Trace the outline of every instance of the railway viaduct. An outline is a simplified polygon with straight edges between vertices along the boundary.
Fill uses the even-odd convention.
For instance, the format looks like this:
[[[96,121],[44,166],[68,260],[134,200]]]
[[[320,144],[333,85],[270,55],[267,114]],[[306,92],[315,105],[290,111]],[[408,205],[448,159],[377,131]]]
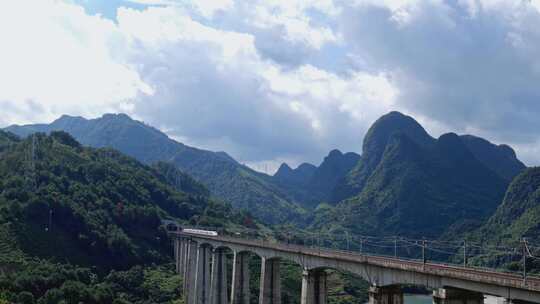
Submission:
[[[257,254],[261,259],[261,268],[259,304],[281,304],[280,260],[288,260],[299,264],[303,268],[301,299],[301,304],[327,304],[326,269],[331,269],[348,272],[363,278],[371,284],[369,291],[369,304],[403,304],[403,293],[400,287],[406,285],[422,286],[433,290],[433,304],[482,304],[486,294],[505,298],[507,303],[519,304],[540,303],[540,279],[531,277],[525,279],[518,275],[478,269],[406,260],[341,251],[324,249],[223,236],[208,236],[177,231],[173,235],[177,271],[184,276],[184,295],[186,304],[248,304],[250,297],[248,254]],[[233,252],[232,275],[232,282],[228,282],[230,275],[226,260],[226,252]]]

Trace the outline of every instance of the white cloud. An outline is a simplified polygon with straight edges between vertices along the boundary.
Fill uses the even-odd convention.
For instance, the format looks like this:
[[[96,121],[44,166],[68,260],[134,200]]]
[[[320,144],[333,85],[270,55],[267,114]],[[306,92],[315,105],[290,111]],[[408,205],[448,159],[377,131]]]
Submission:
[[[336,0],[244,1],[224,0],[184,1],[162,0],[129,0],[146,6],[142,9],[119,7],[114,22],[99,15],[89,16],[81,6],[58,0],[22,1],[0,3],[0,85],[1,124],[48,121],[64,113],[91,116],[111,111],[124,111],[167,130],[172,135],[192,144],[228,152],[253,166],[270,162],[274,168],[279,160],[318,162],[331,148],[360,151],[363,134],[375,119],[389,110],[401,110],[415,116],[436,134],[446,131],[474,132],[496,141],[514,144],[532,164],[540,137],[534,132],[539,128],[540,68],[540,6],[538,1],[482,0],[445,1],[441,0],[359,0],[355,2]]]
[[[394,107],[398,93],[385,74],[374,75],[363,72],[355,72],[347,77],[341,77],[333,73],[328,72],[309,65],[304,65],[295,70],[289,71],[283,71],[275,67],[268,69],[262,73],[275,93],[291,97],[291,107],[297,112],[303,112],[312,122],[312,126],[317,126],[317,130],[321,130],[321,120],[319,116],[326,112],[328,108],[333,108],[350,115],[353,120],[364,121],[367,117],[369,122],[376,115],[381,115]],[[333,124],[330,119],[325,124]],[[302,99],[304,102],[297,101]]]
[[[319,50],[325,43],[332,42],[336,42],[338,39],[331,29],[325,26],[312,26],[312,18],[305,12],[310,9],[316,9],[324,12],[328,14],[336,14],[337,8],[333,5],[332,1],[317,1],[313,2],[305,1],[277,1],[262,1],[253,6],[254,13],[251,17],[251,23],[258,27],[267,29],[277,27],[283,27],[285,34],[285,39],[295,42],[300,42]]]
[[[30,111],[25,111],[29,101],[47,106],[43,108],[44,112],[40,113],[41,119],[50,119],[64,111],[89,115],[94,115],[106,108],[113,109],[135,97],[139,92],[151,93],[150,88],[143,82],[132,66],[117,55],[122,53],[127,44],[112,22],[100,18],[86,15],[81,7],[56,1],[21,1],[6,2],[0,10],[0,36],[2,40],[0,51],[0,82],[2,86],[0,93],[0,100],[9,101],[12,106],[19,109],[20,119],[32,115]]]
[[[247,54],[252,56],[256,56],[256,52],[253,44],[253,38],[250,34],[245,34],[220,30],[209,27],[195,21],[182,11],[173,7],[167,7],[165,8],[149,8],[143,11],[125,8],[119,8],[117,18],[121,32],[133,39],[139,40],[143,43],[145,47],[151,47],[156,51],[169,43],[177,41],[208,42],[217,45],[222,49],[223,60],[232,60]]]
[[[540,50],[540,12],[527,1],[501,1],[468,1],[450,2],[425,1],[416,3],[415,16],[404,26],[391,21],[392,9],[371,5],[353,7],[347,11],[342,27],[346,33],[345,40],[351,43],[352,58],[359,59],[363,68],[386,70],[399,92],[398,104],[408,112],[437,123],[437,130],[442,125],[446,126],[446,131],[468,132],[473,129],[477,133],[497,142],[503,142],[522,147],[522,143],[534,144],[539,137],[536,131],[540,125],[536,117],[540,112],[540,90],[536,84],[540,81],[540,63],[537,55]]]
[[[121,9],[117,18],[120,30],[141,43],[133,60],[142,63],[139,71],[145,81],[155,89],[155,94],[138,100],[135,110],[148,121],[169,129],[175,136],[191,139],[189,143],[214,149],[225,149],[244,160],[255,162],[285,154],[289,159],[293,153],[306,153],[319,154],[327,152],[328,146],[341,141],[333,136],[336,128],[343,123],[352,124],[364,130],[367,123],[361,119],[367,116],[374,119],[372,110],[377,108],[377,115],[383,114],[394,96],[391,85],[383,75],[372,75],[365,73],[355,73],[350,76],[340,76],[310,65],[304,65],[292,70],[281,67],[260,57],[252,35],[220,30],[199,23],[182,11],[172,7],[139,10]],[[357,118],[356,122],[342,121],[336,124],[333,113],[347,117]],[[347,137],[357,139],[357,128]],[[161,34],[153,35],[157,30]]]
[[[183,7],[192,9],[204,17],[208,18],[212,18],[217,12],[224,11],[231,9],[234,5],[234,0],[198,0],[194,1],[172,0],[126,0],[129,2],[146,5],[153,6],[168,6]]]

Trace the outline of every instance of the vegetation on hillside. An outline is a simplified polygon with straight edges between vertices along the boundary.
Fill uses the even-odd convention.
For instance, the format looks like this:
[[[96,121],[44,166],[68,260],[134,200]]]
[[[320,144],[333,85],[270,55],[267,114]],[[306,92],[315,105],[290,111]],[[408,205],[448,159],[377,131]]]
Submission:
[[[247,213],[236,212],[228,205],[213,201],[206,196],[178,191],[178,185],[169,183],[169,177],[162,172],[160,164],[154,169],[111,149],[96,149],[83,147],[68,134],[63,132],[52,132],[49,136],[39,133],[22,141],[2,131],[0,135],[0,273],[0,294],[9,301],[25,303],[80,303],[153,303],[170,303],[171,298],[180,298],[177,288],[171,288],[178,280],[169,266],[151,266],[170,264],[172,248],[166,232],[161,226],[161,220],[167,218],[189,224],[219,227],[240,227],[248,221],[253,228],[254,222]],[[154,298],[152,288],[169,288],[162,298]],[[194,187],[194,192],[202,191],[200,187]]]
[[[486,263],[514,270],[518,270],[522,269],[523,239],[527,240],[530,253],[533,257],[529,257],[527,261],[527,267],[529,271],[540,273],[540,167],[535,167],[527,169],[515,178],[508,188],[504,200],[492,217],[476,232],[472,234],[472,238],[480,242],[503,248],[519,248],[518,252],[511,252],[499,249],[499,254],[492,254],[479,257]]]
[[[325,202],[337,203],[337,196],[335,192],[340,190],[336,188],[349,172],[360,161],[360,157],[357,153],[349,152],[344,154],[338,150],[332,150],[324,159],[322,163],[317,167],[310,164],[302,164],[294,170],[284,163],[279,169],[273,177],[273,180],[283,189],[304,207],[311,210],[317,207],[320,203]]]
[[[123,115],[107,115],[95,120],[64,116],[50,125],[38,125],[9,128],[24,136],[37,131],[51,132],[50,136],[41,134],[22,140],[6,132],[0,132],[0,228],[1,276],[0,294],[13,301],[33,303],[10,275],[14,269],[37,280],[43,276],[33,262],[67,274],[50,288],[61,290],[66,281],[82,282],[90,294],[112,294],[116,300],[137,303],[171,302],[178,298],[178,290],[168,288],[168,283],[179,279],[164,265],[170,262],[170,244],[160,226],[161,219],[168,218],[195,225],[218,227],[257,227],[251,213],[269,223],[283,225],[274,227],[275,238],[288,241],[294,233],[322,232],[337,235],[354,234],[439,238],[450,240],[472,239],[498,245],[513,245],[526,235],[532,243],[539,243],[540,222],[538,169],[529,169],[513,180],[501,206],[497,209],[512,178],[525,168],[511,148],[503,145],[497,146],[477,137],[446,134],[437,139],[433,138],[412,118],[396,112],[381,117],[365,136],[362,158],[358,154],[333,151],[319,167],[305,164],[294,170],[286,165],[273,177],[252,170],[238,163],[225,153],[200,150],[175,142],[158,130]],[[365,296],[365,284],[349,276],[331,274],[334,303],[350,303]],[[300,277],[298,265],[284,263],[284,303],[297,303]],[[493,255],[477,255],[469,263],[519,270],[519,259]],[[168,290],[160,301],[138,288],[148,288],[147,279]],[[107,148],[85,148],[69,135],[56,129],[67,130],[83,143],[95,147],[114,147],[144,163]],[[35,301],[44,301],[43,287],[31,290]],[[91,273],[92,280],[73,277],[79,271]],[[333,239],[327,245],[344,247],[344,240]],[[257,288],[257,267],[253,267],[253,289]],[[237,211],[219,199],[234,203],[235,207],[250,211]],[[536,260],[531,258],[529,268],[539,269]],[[105,288],[103,293],[94,288]]]
[[[11,126],[6,129],[21,136],[27,136],[32,133],[39,132],[49,133],[56,130],[62,130],[69,133],[81,143],[95,148],[108,147],[113,148],[146,164],[153,164],[160,161],[172,163],[179,169],[201,182],[210,190],[213,196],[230,203],[236,208],[248,210],[259,219],[270,224],[288,221],[297,221],[304,215],[304,211],[286,192],[273,182],[271,176],[257,172],[239,163],[224,152],[215,152],[194,148],[175,141],[162,132],[141,122],[132,119],[124,114],[106,114],[100,118],[88,120],[81,117],[73,117],[65,115],[50,124],[43,124],[20,126]]]
[[[480,163],[466,148],[455,134],[444,135],[429,145],[423,147],[405,133],[394,133],[386,143],[378,164],[369,175],[361,192],[357,195],[341,203],[335,208],[325,208],[317,210],[313,222],[313,228],[336,229],[345,229],[357,234],[437,238],[444,234],[448,228],[461,222],[476,221],[478,226],[484,220],[491,215],[501,201],[507,185],[505,181]]]

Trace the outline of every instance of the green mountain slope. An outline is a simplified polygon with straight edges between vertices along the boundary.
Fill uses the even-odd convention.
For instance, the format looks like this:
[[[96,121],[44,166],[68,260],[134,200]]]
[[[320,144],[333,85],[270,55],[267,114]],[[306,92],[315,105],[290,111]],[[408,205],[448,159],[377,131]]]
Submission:
[[[526,252],[532,256],[528,256],[526,269],[529,274],[534,273],[538,275],[540,271],[540,167],[527,169],[516,177],[509,186],[502,203],[495,212],[483,226],[465,235],[470,239],[479,243],[488,244],[493,248],[499,249],[486,252],[472,259],[471,263],[487,264],[507,270],[518,272],[523,272],[523,259],[522,254],[524,247],[523,239],[527,240],[528,244]]]
[[[522,237],[528,237],[533,242],[540,243],[540,167],[529,168],[515,178],[509,186],[503,201],[495,213],[480,230],[479,235],[482,239],[499,243],[519,241]]]
[[[362,158],[343,180],[337,185],[334,194],[335,200],[339,201],[360,193],[372,173],[380,162],[389,140],[394,133],[401,132],[405,134],[416,143],[421,146],[426,146],[432,144],[434,140],[424,129],[421,125],[416,122],[412,117],[406,116],[398,112],[390,112],[377,120],[370,128],[364,138]]]
[[[0,130],[0,148],[2,148],[10,145],[16,142],[18,139],[16,136],[11,133]]]
[[[159,162],[152,164],[152,168],[156,170],[165,178],[163,181],[170,185],[172,185],[176,190],[188,193],[188,194],[197,195],[208,197],[210,196],[210,191],[201,183],[197,181],[187,174],[181,171],[175,166],[171,163],[165,162]]]
[[[304,187],[307,182],[313,175],[317,169],[317,167],[311,164],[307,163],[303,163],[293,170],[287,163],[283,163],[276,172],[273,176],[276,182],[289,185],[292,187],[298,187],[296,188]]]
[[[517,158],[515,153],[512,148],[506,145],[495,145],[484,139],[470,135],[464,135],[460,137],[464,143],[473,154],[479,160],[487,167],[491,169],[502,177],[509,181],[510,181],[527,167]]]
[[[213,195],[230,203],[235,207],[248,210],[259,218],[269,223],[285,222],[298,218],[304,211],[278,186],[272,181],[272,177],[255,171],[240,164],[224,152],[214,152],[193,148],[168,138],[165,134],[154,128],[134,120],[123,114],[107,114],[100,118],[88,120],[80,117],[63,116],[50,124],[44,124],[21,126],[11,126],[6,129],[23,137],[37,131],[47,133],[54,130],[62,130],[71,134],[82,144],[93,147],[112,147],[147,164],[151,164],[160,161],[172,162],[177,168],[193,177],[207,186]]]
[[[322,202],[336,202],[336,193],[338,184],[342,182],[350,171],[356,166],[360,159],[360,155],[350,152],[344,154],[340,151],[336,149],[331,151],[324,159],[322,163],[317,167],[313,165],[304,163],[294,170],[284,163],[279,169],[273,177],[276,183],[284,189],[297,201],[307,208],[312,209]]]
[[[84,148],[65,132],[54,132],[49,136],[38,134],[22,141],[18,141],[8,150],[4,150],[0,157],[0,190],[1,222],[7,235],[14,236],[14,244],[29,257],[49,258],[81,265],[96,265],[103,269],[124,269],[134,265],[166,261],[169,257],[169,243],[163,230],[159,229],[162,218],[171,218],[195,224],[228,224],[238,221],[239,216],[234,214],[229,206],[216,203],[201,195],[192,195],[176,190],[159,171],[140,163],[113,150]],[[212,210],[217,219],[211,218],[206,210]]]
[[[165,164],[150,167],[110,149],[85,148],[65,132],[52,132],[50,136],[38,134],[24,140],[0,131],[0,238],[0,303],[89,303],[93,304],[132,303],[172,303],[180,298],[181,278],[173,272],[170,241],[161,225],[162,219],[173,219],[187,224],[242,229],[244,223],[256,224],[247,213],[233,211],[231,206],[210,200],[204,187],[176,172]],[[190,194],[178,189],[188,189]]]
[[[351,171],[343,188],[343,197],[353,196],[341,202],[336,208],[324,208],[315,215],[313,222],[313,228],[326,227],[330,229],[347,228],[355,232],[378,235],[397,235],[438,237],[451,230],[470,225],[477,227],[494,212],[502,199],[508,184],[507,180],[488,167],[473,154],[461,137],[451,133],[446,134],[437,139],[432,138],[422,127],[411,118],[396,112],[392,112],[378,120],[370,129],[364,142],[364,153],[358,165]]]

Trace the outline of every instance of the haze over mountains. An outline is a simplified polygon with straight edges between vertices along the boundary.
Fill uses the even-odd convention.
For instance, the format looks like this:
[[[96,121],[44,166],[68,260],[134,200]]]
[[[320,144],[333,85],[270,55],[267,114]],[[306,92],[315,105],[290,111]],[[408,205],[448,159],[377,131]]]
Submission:
[[[391,112],[376,121],[365,136],[362,155],[332,150],[319,166],[305,163],[293,169],[284,163],[273,177],[257,172],[239,163],[224,152],[213,152],[190,147],[169,138],[157,129],[134,120],[123,114],[107,114],[100,118],[88,120],[80,117],[63,116],[50,124],[11,126],[6,129],[23,137],[33,132],[67,131],[83,144],[96,147],[113,147],[148,164],[160,161],[169,162],[207,186],[212,195],[231,203],[234,207],[246,209],[267,223],[284,223],[291,222],[312,227],[335,229],[348,229],[355,232],[378,234],[419,234],[436,237],[452,231],[478,226],[495,211],[501,202],[508,185],[515,176],[526,168],[509,146],[495,145],[486,140],[470,135],[445,134],[436,139],[431,136],[413,118],[397,112]],[[314,213],[310,212],[323,202],[335,207],[325,208]]]

